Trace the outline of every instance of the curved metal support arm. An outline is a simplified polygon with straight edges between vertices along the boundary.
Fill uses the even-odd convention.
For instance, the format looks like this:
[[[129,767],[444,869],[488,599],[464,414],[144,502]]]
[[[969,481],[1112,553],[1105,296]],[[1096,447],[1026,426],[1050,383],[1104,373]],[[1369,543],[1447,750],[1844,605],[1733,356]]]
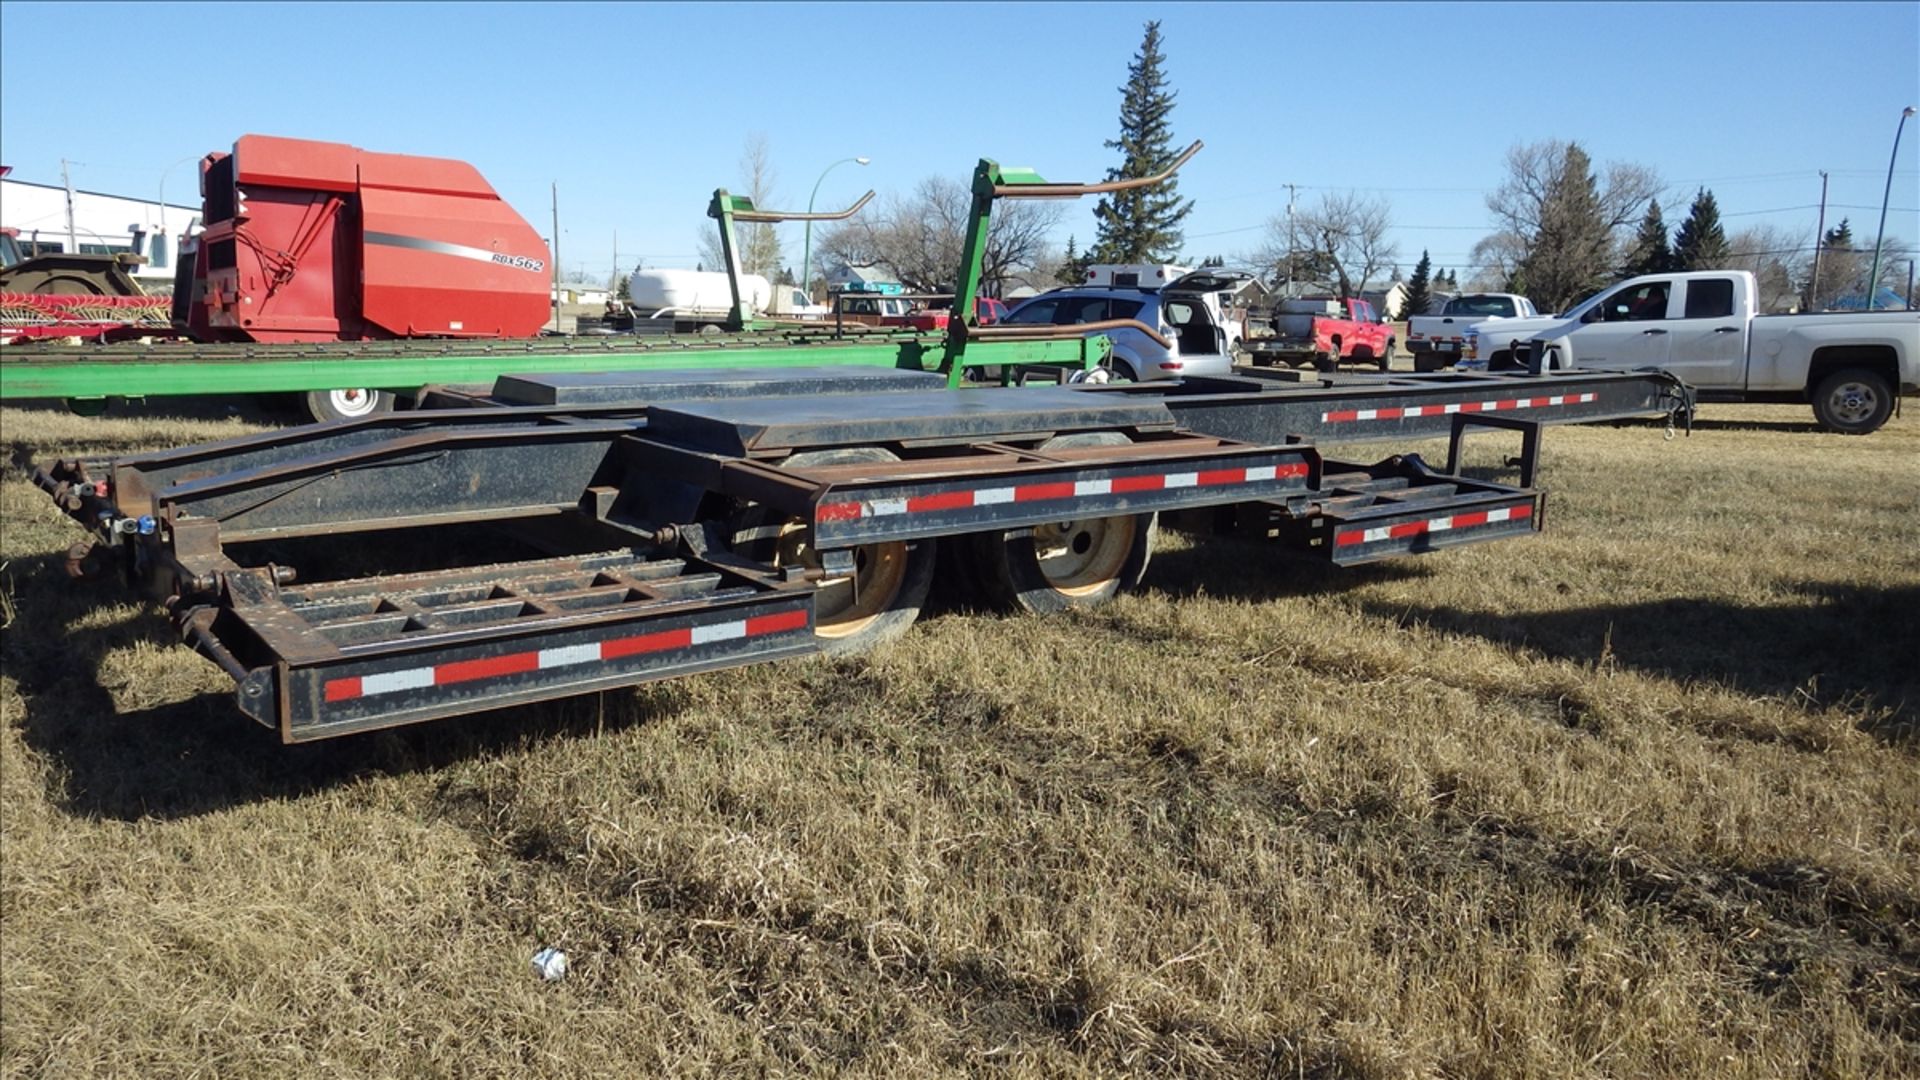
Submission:
[[[874,198],[876,192],[869,190],[850,208],[837,212],[789,212],[766,210],[734,211],[733,216],[736,221],[745,222],[768,223],[792,221],[830,221],[843,220],[855,214]]]
[[[1065,340],[1084,337],[1088,334],[1112,330],[1129,329],[1139,331],[1164,348],[1172,348],[1173,342],[1150,326],[1134,319],[1115,319],[1094,322],[1064,325],[1040,324],[1002,324],[968,327],[969,338],[1026,341]]]
[[[1161,173],[1147,177],[1087,184],[1064,183],[1060,184],[1012,185],[1001,184],[993,187],[993,196],[1001,198],[1076,197],[1091,194],[1099,194],[1155,185],[1165,181],[1172,176],[1204,146],[1202,140],[1195,140]]]

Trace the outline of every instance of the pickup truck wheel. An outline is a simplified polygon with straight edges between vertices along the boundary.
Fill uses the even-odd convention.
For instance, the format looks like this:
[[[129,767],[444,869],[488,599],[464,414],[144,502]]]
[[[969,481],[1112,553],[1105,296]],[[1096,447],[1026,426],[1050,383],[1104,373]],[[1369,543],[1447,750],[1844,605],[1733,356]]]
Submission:
[[[917,619],[933,583],[937,545],[930,540],[914,542],[898,541],[864,545],[853,550],[854,574],[817,584],[814,605],[814,637],[821,652],[832,656],[862,653],[904,635]],[[822,565],[807,524],[777,514],[758,504],[746,504],[732,516],[732,546],[736,552],[780,568],[795,566],[817,569]],[[807,467],[897,461],[895,454],[875,446],[797,453],[782,463],[782,468],[799,469]]]
[[[387,391],[359,388],[343,388],[331,390],[317,390],[305,394],[305,411],[316,422],[361,418],[393,411],[396,405],[395,395]]]
[[[1863,368],[1846,368],[1831,374],[1819,383],[1811,402],[1816,421],[1826,430],[1844,434],[1864,435],[1879,429],[1890,416],[1893,400],[1890,386],[1880,374]]]
[[[1378,359],[1378,369],[1384,372],[1390,370],[1396,354],[1396,342],[1390,338],[1387,342],[1383,353]]]
[[[963,539],[972,572],[970,576],[981,599],[1002,610],[1041,614],[1102,605],[1123,591],[1137,587],[1147,568],[1157,524],[1156,513],[1049,522],[1027,529],[975,534]],[[1121,433],[1104,432],[1059,436],[1040,444],[1039,451],[1072,447],[1127,445],[1132,441]]]

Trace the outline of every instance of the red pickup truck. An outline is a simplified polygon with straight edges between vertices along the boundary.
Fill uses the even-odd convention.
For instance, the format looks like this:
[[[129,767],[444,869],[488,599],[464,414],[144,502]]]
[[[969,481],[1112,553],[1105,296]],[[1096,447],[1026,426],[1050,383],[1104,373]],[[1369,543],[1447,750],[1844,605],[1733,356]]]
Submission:
[[[951,298],[931,301],[928,308],[912,311],[902,316],[890,316],[881,320],[881,325],[909,326],[922,331],[944,331],[948,326],[952,302]],[[999,321],[1007,314],[1008,307],[1000,300],[976,296],[975,307],[978,325],[990,325]]]
[[[1357,299],[1316,298],[1282,300],[1272,320],[1273,336],[1242,340],[1255,365],[1282,363],[1293,367],[1310,360],[1321,371],[1331,371],[1340,362],[1373,363],[1382,371],[1390,369],[1397,347],[1393,326],[1384,322],[1369,301]]]

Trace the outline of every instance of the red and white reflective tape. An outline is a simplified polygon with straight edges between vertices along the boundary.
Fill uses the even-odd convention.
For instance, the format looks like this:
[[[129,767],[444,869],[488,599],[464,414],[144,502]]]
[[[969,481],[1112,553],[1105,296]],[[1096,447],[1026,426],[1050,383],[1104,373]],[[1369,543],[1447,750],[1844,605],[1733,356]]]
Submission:
[[[1531,518],[1533,511],[1531,504],[1522,504],[1511,507],[1486,511],[1477,511],[1371,528],[1350,530],[1336,534],[1335,546],[1346,546],[1398,539],[1461,528]]]
[[[1578,394],[1559,395],[1389,408],[1328,411],[1322,414],[1323,422],[1339,422],[1385,420],[1466,413],[1491,412],[1597,402],[1597,393],[1587,392]]]
[[[808,612],[798,610],[731,621],[655,632],[593,642],[439,664],[368,675],[328,679],[323,688],[325,701],[334,703],[401,691],[457,684],[530,672],[606,662],[628,656],[660,652],[716,642],[747,638],[805,628]]]
[[[936,493],[916,496],[823,503],[816,508],[816,522],[838,522],[928,512],[1096,496],[1244,484],[1305,477],[1310,473],[1305,461],[1284,464],[1117,477],[1094,480],[1050,482]]]

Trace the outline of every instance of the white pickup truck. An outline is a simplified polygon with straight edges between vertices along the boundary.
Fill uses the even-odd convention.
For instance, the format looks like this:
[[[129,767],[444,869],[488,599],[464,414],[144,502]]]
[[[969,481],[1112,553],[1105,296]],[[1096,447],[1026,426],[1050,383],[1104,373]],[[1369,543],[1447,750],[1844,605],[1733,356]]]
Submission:
[[[1755,316],[1755,280],[1750,272],[1721,270],[1641,276],[1621,282],[1555,316],[1484,323],[1470,330],[1461,367],[1530,368],[1533,348],[1542,349],[1540,368],[1627,369],[1659,368],[1677,375],[1698,390],[1704,402],[1806,402],[1823,429],[1862,435],[1881,428],[1894,409],[1896,396],[1920,395],[1920,310]]]
[[[1540,314],[1528,298],[1516,294],[1476,293],[1458,296],[1448,300],[1438,315],[1413,315],[1409,321],[1406,343],[1412,355],[1416,371],[1435,371],[1455,363],[1461,356],[1466,329],[1490,320],[1536,317]]]

